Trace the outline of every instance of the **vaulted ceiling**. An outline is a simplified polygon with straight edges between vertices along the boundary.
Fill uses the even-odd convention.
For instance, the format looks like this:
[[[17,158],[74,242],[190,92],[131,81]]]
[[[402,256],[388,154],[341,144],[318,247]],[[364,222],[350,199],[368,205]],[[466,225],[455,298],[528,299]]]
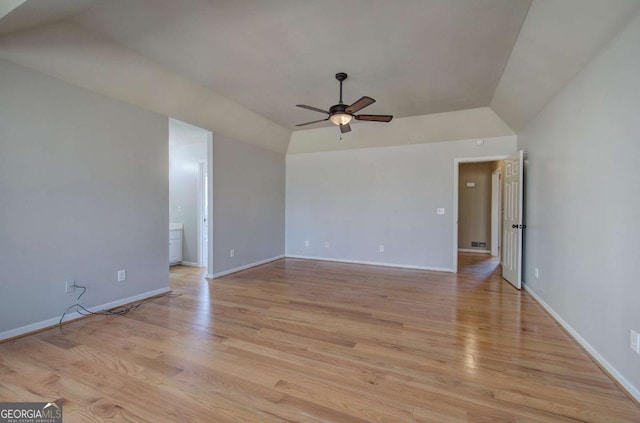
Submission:
[[[402,0],[398,2],[383,0],[329,0],[315,1],[283,0],[184,1],[166,0],[113,0],[103,2],[75,18],[76,22],[191,79],[292,130],[296,129],[295,124],[324,117],[295,107],[298,102],[326,108],[338,102],[338,84],[334,77],[336,71],[348,72],[349,78],[344,85],[346,103],[354,102],[363,95],[369,95],[378,101],[366,111],[392,114],[402,117],[473,108],[489,104],[528,9],[531,0],[478,0],[448,1]]]
[[[72,82],[203,126],[228,125],[227,134],[252,139],[271,132],[275,141],[296,128],[295,124],[323,117],[312,112],[294,107],[298,102],[325,108],[337,102],[339,87],[333,75],[342,70],[350,75],[344,86],[346,104],[365,94],[378,100],[365,111],[405,117],[490,106],[516,131],[520,129],[561,89],[640,7],[638,0],[495,0],[317,0],[12,0],[14,11],[0,9],[0,56]],[[198,107],[225,117],[215,122],[188,110],[186,98],[179,104],[167,95],[160,101],[153,97],[153,88],[188,86],[188,92],[199,92]],[[251,132],[230,128],[243,122],[229,116],[232,109],[235,115],[260,121]],[[71,55],[71,41],[78,43]],[[128,86],[118,92],[117,84]]]

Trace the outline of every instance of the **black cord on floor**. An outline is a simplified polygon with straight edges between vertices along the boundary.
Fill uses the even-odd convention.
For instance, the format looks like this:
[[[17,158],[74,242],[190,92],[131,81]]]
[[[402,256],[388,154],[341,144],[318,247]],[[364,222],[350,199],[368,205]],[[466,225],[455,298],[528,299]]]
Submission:
[[[79,303],[81,297],[85,294],[87,290],[86,286],[82,286],[74,283],[73,287],[82,289],[83,290],[77,298],[75,304],[67,308],[62,315],[59,321],[59,326],[62,331],[62,323],[64,318],[69,311],[75,307],[77,313],[83,316],[97,315],[114,316],[121,316],[136,310],[139,307],[146,302],[152,300],[165,297],[173,298],[181,296],[183,294],[174,294],[170,292],[145,299],[133,304],[126,306],[119,306],[111,309],[98,312],[93,312],[87,309]]]

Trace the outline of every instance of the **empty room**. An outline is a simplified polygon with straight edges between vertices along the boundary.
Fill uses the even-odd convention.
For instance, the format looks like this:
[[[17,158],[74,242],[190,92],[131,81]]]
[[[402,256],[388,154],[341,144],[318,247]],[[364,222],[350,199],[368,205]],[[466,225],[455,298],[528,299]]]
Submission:
[[[0,422],[640,422],[640,238],[638,185],[640,174],[640,0],[7,0],[0,2]]]

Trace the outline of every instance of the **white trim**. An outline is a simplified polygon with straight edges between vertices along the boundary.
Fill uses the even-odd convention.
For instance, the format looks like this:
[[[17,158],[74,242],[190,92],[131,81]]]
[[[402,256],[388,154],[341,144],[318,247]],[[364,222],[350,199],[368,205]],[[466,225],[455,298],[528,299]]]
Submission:
[[[487,254],[491,254],[491,251],[489,250],[470,249],[460,249],[460,248],[456,251],[464,253],[472,253]]]
[[[54,326],[58,324],[60,320],[60,317],[55,317],[50,319],[49,319],[20,327],[6,331],[0,333],[0,341],[12,338]],[[133,296],[117,300],[100,305],[88,308],[92,312],[107,310],[120,306],[169,292],[171,292],[171,288],[165,287]],[[66,314],[64,322],[77,319],[84,316],[76,312]]]
[[[214,202],[215,202],[213,194],[213,133],[209,131],[207,137],[207,164],[206,168],[207,172],[207,188],[208,208],[207,212],[208,228],[207,242],[208,250],[206,253],[207,261],[207,277],[213,277],[212,273],[214,266],[213,252],[214,236],[214,223],[213,218]]]
[[[323,257],[309,256],[295,255],[287,254],[286,257],[291,258],[311,260],[327,261],[343,263],[368,265],[388,267],[422,270],[445,272],[453,273],[453,269],[449,268],[439,267],[423,266],[405,265],[390,263],[381,262],[363,261],[343,259]]]
[[[207,274],[207,278],[213,279],[217,278],[244,270],[254,267],[258,266],[274,261],[281,259],[285,257],[283,254],[278,256],[272,257],[267,259],[247,264],[242,266],[216,273],[212,274]]]
[[[454,172],[453,189],[454,194],[453,215],[453,262],[452,272],[457,274],[458,268],[458,213],[459,191],[458,187],[459,177],[459,164],[462,163],[488,162],[502,160],[511,157],[508,155],[499,155],[495,156],[468,157],[460,158],[455,158],[453,168]]]
[[[501,226],[502,212],[501,214],[502,206],[502,172],[501,168],[498,168],[492,172],[491,197],[491,225],[490,229],[491,233],[491,256],[499,256],[501,241]]]
[[[523,281],[523,289],[546,310],[574,339],[577,343],[581,345],[595,361],[609,373],[609,375],[617,381],[635,400],[640,402],[640,390],[631,383],[592,346],[554,310]]]
[[[184,266],[192,267],[196,267],[198,268],[203,267],[198,264],[199,263],[193,262],[182,261],[182,262],[178,263]]]
[[[206,176],[206,162],[202,161],[198,161],[197,200],[197,246],[196,263],[203,263],[205,256],[203,249],[204,244],[203,239],[203,222],[205,218],[203,215],[204,201],[205,197],[203,180]]]

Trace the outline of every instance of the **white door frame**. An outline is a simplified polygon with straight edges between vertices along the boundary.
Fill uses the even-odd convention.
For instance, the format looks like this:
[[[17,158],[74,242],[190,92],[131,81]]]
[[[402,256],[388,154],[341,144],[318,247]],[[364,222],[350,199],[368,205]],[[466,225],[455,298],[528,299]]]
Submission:
[[[499,168],[492,172],[491,210],[491,256],[498,256],[500,250],[501,238],[500,224],[502,219],[501,210],[501,205],[502,201],[501,194],[501,178],[502,170]]]
[[[209,221],[204,212],[206,195],[205,188],[208,184],[205,183],[208,176],[207,171],[207,164],[203,161],[198,161],[198,176],[197,191],[198,195],[197,204],[197,232],[198,236],[197,251],[197,265],[200,267],[206,267],[208,263],[208,247],[206,252],[205,250],[204,245],[204,240],[205,236],[204,231],[204,222],[205,218]]]
[[[213,234],[214,229],[213,212],[214,205],[213,188],[213,133],[208,131],[207,144],[207,168],[206,166],[208,182],[208,214],[207,219],[208,225],[208,240],[207,263],[207,271],[206,278],[212,278],[214,272],[213,243],[214,239]]]
[[[486,156],[476,157],[454,158],[454,181],[453,185],[454,191],[453,218],[453,247],[452,251],[453,263],[452,269],[454,274],[458,272],[458,212],[459,190],[458,184],[459,182],[459,167],[460,163],[466,163],[489,162],[503,160],[509,157],[509,155],[500,155],[496,156]]]

